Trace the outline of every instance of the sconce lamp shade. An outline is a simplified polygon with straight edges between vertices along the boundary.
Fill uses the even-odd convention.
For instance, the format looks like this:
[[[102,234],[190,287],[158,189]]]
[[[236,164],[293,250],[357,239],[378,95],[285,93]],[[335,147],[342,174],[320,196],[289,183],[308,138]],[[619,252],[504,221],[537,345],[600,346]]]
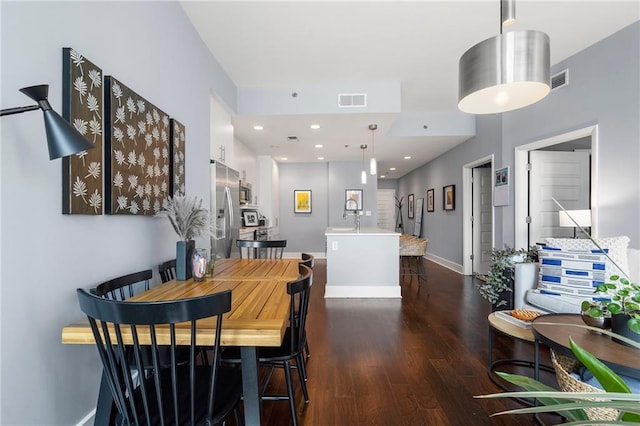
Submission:
[[[3,110],[0,115],[10,115],[38,109],[42,109],[44,118],[46,134],[50,160],[71,155],[86,150],[96,147],[81,134],[68,122],[52,109],[48,101],[48,85],[39,85],[20,89],[21,92],[38,103],[38,106],[33,106],[14,108]]]
[[[562,227],[591,227],[591,210],[587,209],[583,210],[559,210],[559,226]]]
[[[499,113],[517,109],[537,102],[545,97],[550,91],[550,43],[548,35],[540,31],[524,30],[504,33],[480,42],[464,53],[459,62],[459,109],[464,112],[476,114]]]

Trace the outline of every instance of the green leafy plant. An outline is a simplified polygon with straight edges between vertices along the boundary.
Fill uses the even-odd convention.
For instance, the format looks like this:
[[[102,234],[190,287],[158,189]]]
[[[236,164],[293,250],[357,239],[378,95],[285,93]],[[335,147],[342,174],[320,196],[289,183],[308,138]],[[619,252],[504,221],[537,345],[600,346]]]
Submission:
[[[191,197],[184,195],[174,195],[163,200],[162,210],[157,213],[155,217],[164,217],[168,218],[173,228],[181,240],[187,241],[203,235],[211,233],[212,228],[210,222],[209,210],[202,208],[202,199],[195,196]]]
[[[491,254],[491,266],[486,280],[477,285],[479,291],[482,296],[492,304],[496,304],[500,298],[501,293],[508,291],[513,291],[511,283],[513,282],[514,274],[514,268],[516,263],[532,262],[537,256],[535,249],[515,249],[505,246],[505,249],[497,249],[493,248]],[[497,303],[497,308],[507,303],[503,300]]]
[[[632,393],[627,384],[614,372],[590,353],[579,346],[570,337],[569,341],[571,349],[576,358],[589,370],[607,392],[603,393],[583,392],[562,392],[528,377],[500,372],[496,373],[501,377],[509,382],[525,389],[525,391],[509,392],[478,396],[478,398],[535,398],[543,405],[526,408],[510,410],[492,414],[492,416],[508,414],[526,414],[548,412],[555,412],[563,416],[570,422],[566,425],[603,424],[627,424],[640,422],[640,395]],[[612,408],[620,411],[617,421],[590,421],[584,409],[589,408],[602,408],[604,407]],[[624,337],[608,331],[586,326],[574,325],[614,336],[639,349],[640,344]]]
[[[636,333],[640,333],[640,285],[618,275],[612,275],[609,282],[597,286],[595,292],[608,300],[592,301],[583,301],[581,307],[583,312],[594,318],[605,317],[617,314],[623,314],[629,317],[627,323],[628,328]]]

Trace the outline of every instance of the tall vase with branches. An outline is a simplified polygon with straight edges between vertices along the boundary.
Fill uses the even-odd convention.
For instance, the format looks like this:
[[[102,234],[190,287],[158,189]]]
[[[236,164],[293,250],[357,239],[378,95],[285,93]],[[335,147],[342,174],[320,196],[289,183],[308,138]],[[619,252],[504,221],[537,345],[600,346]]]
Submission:
[[[166,217],[169,221],[180,240],[176,244],[176,278],[179,280],[185,280],[191,278],[192,272],[189,266],[191,257],[195,248],[195,238],[205,235],[210,234],[212,229],[210,219],[209,211],[202,207],[202,199],[195,196],[191,197],[186,195],[175,195],[172,197],[167,197],[163,202],[162,210],[155,215],[158,217]]]
[[[401,233],[404,233],[404,230],[402,214],[403,201],[404,197],[402,195],[399,199],[396,195],[395,199],[396,203],[396,230],[400,230]]]

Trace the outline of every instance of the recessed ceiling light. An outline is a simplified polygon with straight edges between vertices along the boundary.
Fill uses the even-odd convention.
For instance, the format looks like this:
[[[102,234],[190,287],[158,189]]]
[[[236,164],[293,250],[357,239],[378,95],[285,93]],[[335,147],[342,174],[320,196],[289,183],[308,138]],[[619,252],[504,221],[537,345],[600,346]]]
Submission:
[[[317,157],[318,160],[323,160],[326,158],[324,157]]]
[[[287,161],[288,159],[288,157],[281,157],[282,162],[283,161]]]
[[[381,175],[380,178],[384,178],[382,179],[386,178],[386,175]]]
[[[255,130],[260,131],[264,129],[265,128],[261,125],[254,125],[253,128]]]
[[[405,156],[404,159],[406,160],[411,159],[411,156]]]
[[[311,124],[309,129],[316,130],[320,129],[321,126],[318,124]]]
[[[394,171],[397,169],[394,167],[390,167],[389,171],[390,169],[390,171]]]
[[[315,148],[321,148],[324,146],[321,144],[317,144],[316,143]]]

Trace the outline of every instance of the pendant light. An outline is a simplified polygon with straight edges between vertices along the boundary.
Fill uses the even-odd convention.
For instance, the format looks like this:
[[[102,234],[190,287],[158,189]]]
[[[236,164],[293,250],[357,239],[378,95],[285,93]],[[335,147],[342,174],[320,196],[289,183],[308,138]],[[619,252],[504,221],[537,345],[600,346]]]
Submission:
[[[374,134],[375,130],[377,130],[377,124],[371,124],[367,127],[371,130],[372,138],[372,156],[370,160],[370,174],[372,175],[376,175],[377,173],[377,162],[375,158]]]
[[[365,168],[365,151],[368,145],[364,144],[359,146],[362,150],[362,165],[361,178],[361,182],[363,185],[367,183],[367,174]]]
[[[501,13],[500,34],[477,44],[464,53],[459,62],[459,109],[464,112],[475,114],[501,113],[530,105],[544,98],[550,92],[550,43],[548,35],[540,31],[524,30],[502,33],[503,26],[509,25],[515,21],[515,0],[501,0]]]

